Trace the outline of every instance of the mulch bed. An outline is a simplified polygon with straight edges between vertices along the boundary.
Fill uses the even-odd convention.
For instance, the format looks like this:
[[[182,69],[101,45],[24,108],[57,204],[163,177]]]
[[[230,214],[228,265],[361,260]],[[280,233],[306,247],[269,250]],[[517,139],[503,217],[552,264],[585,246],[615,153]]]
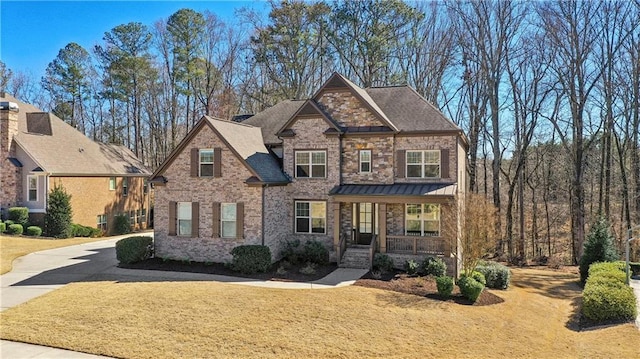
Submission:
[[[300,270],[305,264],[291,265],[284,274],[276,271],[281,266],[279,262],[273,264],[266,273],[245,274],[231,270],[225,263],[207,263],[166,260],[158,258],[152,258],[132,264],[119,264],[121,268],[135,269],[186,272],[222,275],[256,279],[261,280],[309,282],[320,279],[337,269],[335,262],[325,266],[317,266],[314,274],[309,275],[300,273]],[[370,271],[354,283],[358,286],[381,289],[415,295],[443,301],[452,302],[464,305],[473,305],[478,306],[498,304],[504,302],[503,299],[485,289],[478,298],[476,302],[472,303],[460,294],[458,287],[454,287],[452,294],[449,298],[443,298],[438,294],[435,279],[428,276],[424,277],[410,276],[403,272],[394,272],[385,274],[378,278],[374,277]]]

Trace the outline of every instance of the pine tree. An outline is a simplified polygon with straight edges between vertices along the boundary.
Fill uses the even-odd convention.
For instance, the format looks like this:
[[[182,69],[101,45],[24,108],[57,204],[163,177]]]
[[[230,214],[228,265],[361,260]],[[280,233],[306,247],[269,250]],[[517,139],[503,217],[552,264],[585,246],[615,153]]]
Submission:
[[[72,210],[70,202],[72,196],[67,193],[62,185],[56,185],[49,194],[48,199],[47,212],[45,216],[45,230],[48,236],[51,236],[57,238],[68,238],[72,236]]]
[[[580,260],[580,271],[581,283],[584,285],[588,276],[589,267],[592,263],[599,262],[610,262],[618,260],[619,256],[615,247],[614,241],[614,237],[610,229],[610,225],[606,217],[600,216],[592,226],[583,247],[583,254]]]

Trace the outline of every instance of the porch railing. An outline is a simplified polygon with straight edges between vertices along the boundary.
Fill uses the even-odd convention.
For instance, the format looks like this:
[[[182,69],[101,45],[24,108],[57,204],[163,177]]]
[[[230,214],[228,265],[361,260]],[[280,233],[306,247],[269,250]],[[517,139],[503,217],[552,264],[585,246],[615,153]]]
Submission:
[[[373,265],[373,260],[375,253],[377,249],[377,235],[373,234],[372,237],[371,242],[369,248],[369,269],[371,269]]]
[[[414,254],[449,255],[451,252],[449,243],[445,238],[439,237],[406,236],[395,236],[387,235],[386,242],[386,251],[392,253],[409,253]]]

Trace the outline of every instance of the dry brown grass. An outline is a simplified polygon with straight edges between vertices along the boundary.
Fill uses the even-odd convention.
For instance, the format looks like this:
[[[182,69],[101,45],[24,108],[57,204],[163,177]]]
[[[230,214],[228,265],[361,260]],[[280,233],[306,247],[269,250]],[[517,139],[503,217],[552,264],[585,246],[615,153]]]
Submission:
[[[0,275],[9,272],[12,268],[12,262],[17,258],[33,252],[44,250],[97,241],[107,239],[105,238],[81,238],[59,239],[54,239],[43,237],[38,238],[34,237],[8,236],[0,236]]]
[[[513,288],[495,292],[507,301],[493,306],[467,306],[388,291],[353,286],[339,289],[313,290],[293,290],[258,288],[209,282],[125,283],[106,282],[73,284],[0,314],[1,338],[34,343],[92,353],[125,358],[252,357],[382,357],[473,358],[502,357],[583,358],[640,357],[640,331],[631,323],[581,332],[570,329],[574,300],[580,296],[576,274],[530,269],[514,269]]]

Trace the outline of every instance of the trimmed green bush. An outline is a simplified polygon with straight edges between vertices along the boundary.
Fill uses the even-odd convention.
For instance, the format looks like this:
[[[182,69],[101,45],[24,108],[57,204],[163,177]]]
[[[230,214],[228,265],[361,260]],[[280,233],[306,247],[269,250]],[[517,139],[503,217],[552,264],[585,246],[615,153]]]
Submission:
[[[233,258],[230,266],[232,270],[247,274],[251,274],[259,272],[266,272],[269,268],[271,264],[271,253],[269,247],[261,245],[244,245],[233,248],[230,252]]]
[[[310,240],[305,243],[303,249],[303,257],[305,262],[314,263],[320,265],[325,265],[329,263],[329,253],[328,249],[324,245],[324,244],[316,240]]]
[[[7,228],[11,225],[16,223],[12,220],[5,220],[4,223],[5,223]]]
[[[98,237],[102,235],[102,231],[99,229],[87,226],[85,226],[78,224],[72,224],[72,235],[75,237]]]
[[[457,285],[460,289],[461,294],[472,302],[475,302],[481,293],[485,286],[480,282],[476,280],[472,277],[463,276],[459,278]]]
[[[141,261],[150,258],[153,252],[152,246],[153,240],[150,236],[134,236],[130,237],[124,238],[116,242],[115,249],[116,247],[116,255],[119,262],[123,264],[129,264]]]
[[[420,267],[418,263],[416,261],[412,260],[405,261],[404,268],[408,275],[413,275],[417,273]]]
[[[27,207],[12,207],[8,209],[8,219],[13,221],[18,224],[20,224],[24,227],[26,227],[28,223],[29,219],[29,212]]]
[[[394,267],[394,262],[392,258],[388,255],[383,253],[376,253],[374,256],[372,265],[373,269],[381,272],[386,273],[393,271]]]
[[[615,245],[615,241],[613,235],[610,230],[610,223],[603,217],[599,217],[591,227],[583,246],[583,253],[579,263],[581,285],[582,283],[584,285],[589,274],[588,272],[590,264],[597,262],[612,262],[618,260],[618,254]]]
[[[56,185],[51,191],[48,196],[47,207],[47,211],[45,215],[45,233],[51,237],[60,238],[68,238],[72,236],[71,221],[72,223],[72,210],[70,202],[71,197],[61,185]]]
[[[479,282],[480,283],[484,286],[486,285],[486,279],[482,273],[478,271],[473,271],[470,277]],[[463,273],[460,278],[465,277],[469,277],[469,276]]]
[[[617,261],[615,262],[597,262],[593,263],[589,266],[588,273],[589,277],[597,273],[604,272],[625,272],[625,262],[621,261]]]
[[[40,227],[36,226],[28,226],[26,230],[26,234],[29,236],[39,236],[42,234],[42,230]]]
[[[636,300],[632,288],[622,283],[615,281],[611,281],[605,284],[597,280],[592,282],[589,278],[583,292],[583,297],[582,312],[587,318],[596,322],[619,321],[635,320],[637,314]]]
[[[0,222],[0,234],[5,232],[6,230],[6,224],[2,222]]]
[[[436,283],[438,292],[441,296],[446,298],[450,296],[453,290],[454,285],[453,280],[453,278],[446,276],[440,276],[436,277]]]
[[[422,269],[425,275],[432,275],[436,277],[441,277],[446,275],[446,264],[443,259],[435,257],[426,257],[422,263]]]
[[[114,218],[114,224],[112,232],[112,234],[117,235],[127,234],[131,232],[131,230],[130,219],[128,215],[124,214],[119,214],[121,215],[116,215]]]
[[[596,267],[595,270],[589,270],[589,276],[587,280],[589,282],[592,277],[595,279],[598,278],[602,278],[613,281],[617,281],[621,283],[626,283],[626,274],[624,270],[617,269],[610,265],[608,270],[605,266],[604,269],[597,269],[602,267]],[[597,266],[602,263],[595,263],[591,267]],[[604,262],[608,264],[612,262]]]
[[[9,234],[21,235],[23,232],[23,226],[20,224],[10,224],[7,230],[8,235]]]
[[[507,289],[510,283],[511,272],[508,267],[496,262],[482,262],[476,267],[476,271],[477,271],[483,274],[486,280],[486,285],[488,288],[499,289]]]
[[[300,245],[300,240],[295,240],[291,241],[285,241],[283,248],[280,253],[282,259],[288,262],[293,265],[295,265],[303,261]]]

